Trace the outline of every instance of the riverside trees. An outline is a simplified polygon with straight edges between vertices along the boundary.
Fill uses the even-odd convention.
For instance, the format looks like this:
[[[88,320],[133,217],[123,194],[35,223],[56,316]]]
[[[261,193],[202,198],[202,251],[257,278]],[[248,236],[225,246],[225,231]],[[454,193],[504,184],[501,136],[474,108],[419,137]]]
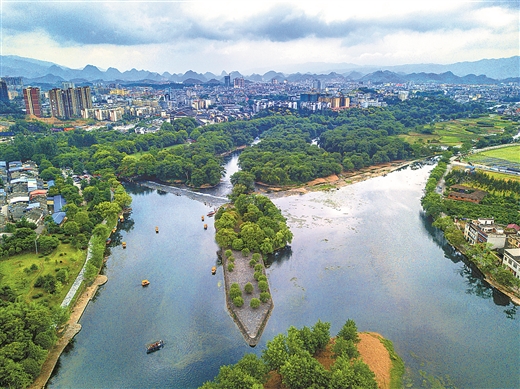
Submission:
[[[204,389],[245,388],[263,388],[272,374],[279,374],[284,385],[289,389],[325,388],[329,389],[359,388],[376,389],[377,385],[374,374],[365,363],[358,359],[358,353],[353,358],[343,351],[335,352],[333,357],[335,361],[330,370],[326,370],[315,357],[329,345],[330,340],[330,323],[318,321],[312,328],[304,327],[300,330],[292,326],[287,330],[287,335],[279,334],[268,342],[260,359],[253,354],[246,354],[236,365],[222,366],[217,376],[213,382],[206,382],[199,388]],[[354,322],[350,319],[338,334],[334,341],[346,342],[353,345],[357,352],[355,344],[357,335],[357,330]],[[352,328],[355,332],[354,336],[350,336]]]

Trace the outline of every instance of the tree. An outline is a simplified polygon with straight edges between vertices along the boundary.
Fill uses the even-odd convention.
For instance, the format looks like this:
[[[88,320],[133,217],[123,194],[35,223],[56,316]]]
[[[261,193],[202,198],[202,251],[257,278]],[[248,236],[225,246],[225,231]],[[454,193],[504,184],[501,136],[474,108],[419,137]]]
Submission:
[[[38,239],[37,241],[37,245],[40,253],[45,255],[49,254],[57,248],[59,244],[59,239],[54,237],[50,236],[41,235]]]
[[[290,389],[306,389],[314,387],[324,388],[328,386],[328,374],[324,367],[306,351],[300,349],[300,351],[290,356],[280,369],[280,373],[282,376],[282,382]]]
[[[63,231],[66,235],[73,236],[79,233],[80,229],[79,225],[74,221],[67,221],[63,226]]]
[[[341,329],[338,333],[338,337],[340,337],[346,340],[350,340],[354,342],[354,343],[358,343],[360,340],[355,322],[351,319],[348,319]]]
[[[286,342],[286,337],[282,334],[278,334],[272,340],[267,342],[266,348],[262,352],[262,358],[270,370],[279,370],[285,363],[289,357],[289,353]]]

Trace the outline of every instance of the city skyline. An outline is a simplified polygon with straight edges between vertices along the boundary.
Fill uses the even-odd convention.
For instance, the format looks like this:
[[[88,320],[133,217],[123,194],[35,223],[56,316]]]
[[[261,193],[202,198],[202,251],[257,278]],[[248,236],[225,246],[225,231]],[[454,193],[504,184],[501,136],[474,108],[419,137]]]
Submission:
[[[155,0],[147,1],[2,1],[1,54],[34,58],[78,69],[91,64],[103,69],[114,67],[122,71],[133,69],[175,73],[191,70],[199,72],[211,71],[218,74],[222,71],[264,72],[273,69],[286,72],[298,71],[298,66],[307,63],[355,64],[360,65],[396,65],[418,63],[435,63],[442,64],[518,55],[518,3],[514,1],[441,1],[424,3],[403,1],[331,2],[320,4],[296,2],[174,1]]]

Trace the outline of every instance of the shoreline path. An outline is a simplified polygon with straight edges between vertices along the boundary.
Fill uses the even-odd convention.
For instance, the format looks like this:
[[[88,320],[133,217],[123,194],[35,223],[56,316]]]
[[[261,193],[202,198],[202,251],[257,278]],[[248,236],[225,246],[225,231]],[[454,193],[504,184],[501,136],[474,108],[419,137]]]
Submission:
[[[89,302],[94,297],[96,292],[99,287],[107,282],[108,278],[104,275],[98,275],[92,285],[88,287],[81,295],[76,302],[62,333],[57,342],[50,350],[42,367],[40,374],[29,388],[32,389],[44,389],[56,365],[58,360],[65,348],[73,338],[81,329],[81,325],[79,321]]]

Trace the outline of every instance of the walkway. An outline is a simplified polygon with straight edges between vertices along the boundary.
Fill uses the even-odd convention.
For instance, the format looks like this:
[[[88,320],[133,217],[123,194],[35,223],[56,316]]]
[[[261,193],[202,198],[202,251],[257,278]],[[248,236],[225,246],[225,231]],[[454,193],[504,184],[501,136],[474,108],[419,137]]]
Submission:
[[[51,375],[62,352],[72,339],[81,329],[79,321],[88,304],[95,294],[99,286],[107,282],[107,277],[104,275],[99,275],[95,280],[93,284],[87,288],[85,292],[80,296],[75,305],[60,337],[57,342],[49,352],[39,375],[30,387],[30,389],[44,389]]]

